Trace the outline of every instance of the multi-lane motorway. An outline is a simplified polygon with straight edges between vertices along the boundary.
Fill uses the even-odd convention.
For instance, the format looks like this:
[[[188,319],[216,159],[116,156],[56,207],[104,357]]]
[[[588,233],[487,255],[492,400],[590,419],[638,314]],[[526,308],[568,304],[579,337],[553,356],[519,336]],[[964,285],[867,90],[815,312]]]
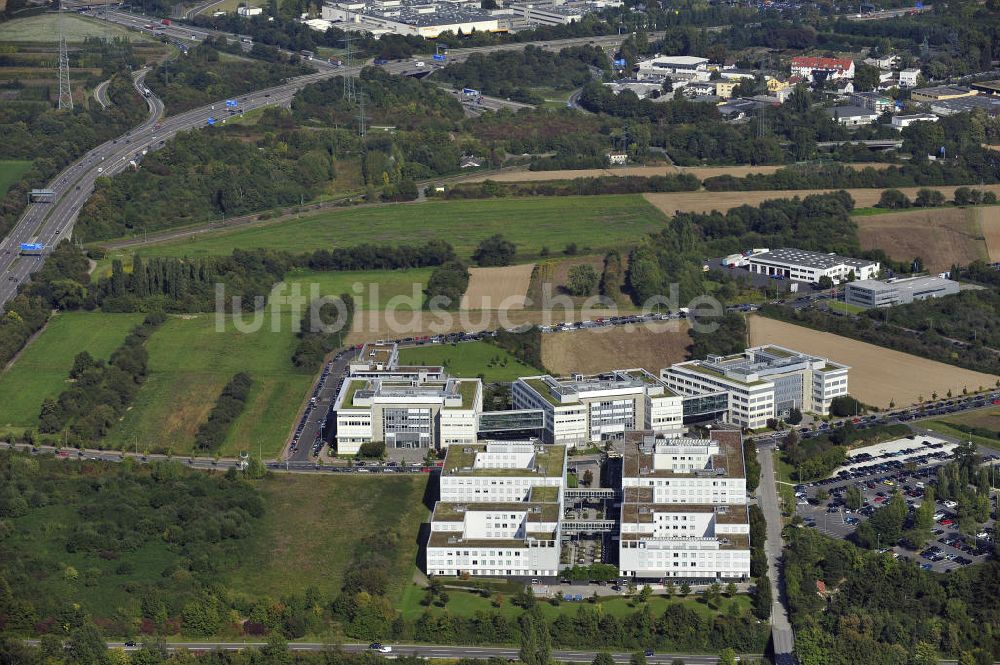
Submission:
[[[97,177],[113,175],[127,168],[132,160],[140,161],[144,151],[156,149],[178,132],[206,126],[209,118],[226,119],[224,100],[163,119],[164,109],[162,102],[153,95],[148,95],[149,116],[143,124],[119,138],[96,147],[55,177],[47,187],[55,192],[55,203],[32,203],[15,227],[0,244],[0,307],[15,295],[19,286],[42,265],[44,257],[19,256],[20,243],[35,242],[45,244],[47,253],[61,240],[70,236],[79,211],[92,192]],[[337,75],[359,73],[361,66],[349,68],[338,67],[322,60],[312,60],[317,72],[291,79],[285,84],[239,96],[239,108],[243,111],[274,105],[288,105],[297,91],[306,85]],[[623,35],[547,41],[535,44],[544,48],[556,50],[564,47],[590,43],[610,48],[622,43]],[[170,39],[197,42],[208,36],[226,34],[174,24],[162,30]],[[450,61],[461,61],[473,53],[522,49],[529,43],[513,43],[490,46],[452,50],[448,57]],[[103,19],[141,31],[150,19],[116,11],[102,12]],[[402,60],[387,63],[382,67],[392,74],[412,74],[419,71],[414,61]],[[136,89],[143,90],[144,69],[134,75]]]

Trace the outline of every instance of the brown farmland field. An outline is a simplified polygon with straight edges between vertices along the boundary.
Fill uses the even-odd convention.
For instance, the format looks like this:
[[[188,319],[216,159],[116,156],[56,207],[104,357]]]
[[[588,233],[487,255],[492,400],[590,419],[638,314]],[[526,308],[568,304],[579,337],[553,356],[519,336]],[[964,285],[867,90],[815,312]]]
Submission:
[[[993,206],[975,208],[975,213],[979,224],[980,230],[984,239],[988,256],[990,262],[1000,262],[1000,207]]]
[[[665,329],[669,324],[669,330],[660,331],[644,326],[621,326],[550,333],[543,335],[542,360],[546,369],[559,374],[568,374],[573,372],[594,373],[616,369],[642,367],[658,376],[661,368],[686,359],[686,349],[691,341],[687,334],[688,322],[675,320],[662,323]]]
[[[496,309],[502,305],[514,309],[523,309],[525,298],[535,264],[524,264],[504,267],[470,268],[470,282],[460,304],[462,310]]]
[[[898,406],[918,403],[921,397],[928,401],[934,392],[943,397],[949,389],[959,395],[965,387],[970,391],[994,385],[998,377],[953,366],[829,333],[758,316],[752,316],[748,318],[751,345],[771,343],[804,352],[821,356],[850,366],[849,393],[864,403],[885,409],[892,400]]]
[[[800,197],[837,190],[833,189],[817,190],[763,190],[739,192],[706,192],[649,193],[643,194],[644,198],[669,216],[679,211],[704,213],[716,210],[723,212],[741,205],[756,206],[766,200]],[[857,188],[845,190],[854,198],[856,207],[873,207],[878,201],[883,189],[867,189]],[[941,186],[929,188],[941,191],[949,199],[953,198],[953,193],[957,186]],[[984,185],[975,188],[985,191],[992,191],[1000,194],[1000,185]],[[920,188],[916,187],[900,188],[900,190],[912,199]]]
[[[928,272],[941,272],[947,270],[954,264],[965,265],[975,260],[985,258],[985,247],[976,217],[979,210],[960,208],[935,208],[931,209],[915,209],[899,212],[856,217],[862,249],[883,249],[893,260],[908,261],[916,257],[922,257]],[[996,217],[997,237],[1000,242],[1000,217]]]

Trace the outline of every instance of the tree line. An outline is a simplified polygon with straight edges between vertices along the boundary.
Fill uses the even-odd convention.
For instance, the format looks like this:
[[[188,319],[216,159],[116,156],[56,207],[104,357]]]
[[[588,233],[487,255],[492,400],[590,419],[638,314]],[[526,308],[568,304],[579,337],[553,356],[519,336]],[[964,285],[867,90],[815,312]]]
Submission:
[[[242,372],[234,374],[224,387],[206,421],[199,426],[195,436],[195,446],[202,450],[215,450],[223,443],[229,431],[231,425],[244,410],[253,382],[249,374]]]
[[[148,353],[144,343],[167,318],[161,313],[154,313],[146,316],[142,323],[134,327],[122,344],[111,355],[108,361],[92,358],[88,352],[82,352],[75,357],[70,377],[75,382],[55,399],[47,398],[43,401],[39,418],[39,430],[43,433],[65,432],[69,442],[94,441],[104,437],[130,406],[147,374]]]

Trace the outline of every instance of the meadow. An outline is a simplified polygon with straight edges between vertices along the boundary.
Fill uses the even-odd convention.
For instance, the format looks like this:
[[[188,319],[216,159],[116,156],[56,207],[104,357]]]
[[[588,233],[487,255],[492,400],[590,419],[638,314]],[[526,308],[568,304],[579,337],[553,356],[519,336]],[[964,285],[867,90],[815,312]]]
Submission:
[[[217,452],[223,456],[232,456],[243,450],[261,451],[265,458],[275,457],[280,452],[312,382],[312,373],[295,370],[290,359],[297,342],[287,316],[278,318],[277,332],[271,330],[274,307],[268,307],[261,331],[245,333],[237,329],[231,316],[224,317],[223,331],[217,331],[215,314],[172,316],[145,344],[149,354],[149,374],[132,407],[108,435],[106,442],[114,447],[167,452],[180,455],[192,453],[195,433],[214,405],[224,385],[236,372],[245,371],[253,378],[253,386],[244,411],[233,424],[228,437]]]
[[[32,162],[24,160],[0,160],[0,197],[4,196],[11,186],[18,182],[25,173],[30,169]]]
[[[244,564],[228,573],[225,585],[234,591],[252,596],[269,595],[279,597],[292,593],[300,594],[312,585],[327,597],[335,597],[340,589],[344,574],[361,539],[370,528],[398,532],[400,537],[390,577],[395,585],[389,596],[396,603],[409,581],[417,559],[419,526],[428,518],[428,510],[423,503],[427,475],[339,475],[334,477],[282,474],[270,476],[260,484],[267,510],[250,545],[245,551]]]
[[[489,343],[476,341],[457,344],[433,345],[400,349],[400,363],[405,364],[444,366],[450,375],[461,377],[474,377],[482,373],[486,382],[499,382],[512,381],[521,376],[537,374],[540,370],[523,363],[504,350]]]
[[[462,201],[431,201],[416,204],[373,206],[329,211],[292,220],[201,234],[183,239],[147,246],[142,254],[162,256],[228,255],[235,248],[245,249],[262,247],[298,253],[325,247],[349,246],[367,243],[382,245],[401,245],[422,243],[433,238],[449,241],[460,256],[469,258],[481,240],[498,233],[517,244],[519,257],[535,257],[544,249],[560,253],[568,243],[575,243],[581,248],[603,249],[628,245],[661,227],[667,219],[639,195],[548,197]]]
[[[420,309],[423,303],[423,290],[433,270],[431,267],[405,270],[388,270],[323,272],[304,270],[296,270],[287,274],[285,281],[291,288],[300,288],[302,294],[311,299],[314,293],[320,296],[338,296],[344,293],[350,293],[355,299],[355,305],[360,310],[382,310],[391,299],[397,299],[394,303],[399,309],[409,311]]]
[[[141,314],[109,314],[86,312],[57,313],[45,327],[0,376],[0,431],[7,429],[18,430],[37,427],[40,407],[44,398],[57,398],[64,388],[76,354],[87,350],[94,358],[106,360],[123,341],[129,330],[143,319]]]
[[[59,17],[56,13],[45,13],[45,14],[15,19],[0,25],[0,42],[57,42],[59,33],[58,25]],[[88,37],[126,37],[132,41],[145,41],[145,38],[136,33],[118,25],[66,12],[62,18],[65,37],[68,42],[81,42]]]

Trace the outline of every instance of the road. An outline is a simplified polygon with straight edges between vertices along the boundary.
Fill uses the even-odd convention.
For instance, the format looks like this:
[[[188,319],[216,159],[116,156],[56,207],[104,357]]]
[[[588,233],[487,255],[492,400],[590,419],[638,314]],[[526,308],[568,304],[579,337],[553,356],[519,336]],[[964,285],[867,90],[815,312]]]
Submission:
[[[768,565],[768,574],[772,587],[772,604],[771,619],[773,648],[776,664],[794,663],[794,639],[785,602],[783,574],[781,563],[783,545],[782,532],[783,523],[777,489],[777,477],[773,461],[773,446],[762,446],[757,447],[757,455],[761,466],[760,483],[758,490],[758,501],[767,522],[765,551]]]
[[[98,84],[94,89],[94,96],[96,100],[102,107],[102,109],[106,109],[111,104],[110,100],[107,96],[107,88],[110,82],[110,78]]]
[[[69,236],[76,216],[93,189],[93,184],[97,177],[116,173],[128,167],[128,158],[141,149],[139,138],[133,145],[130,138],[126,138],[121,142],[117,139],[94,148],[55,177],[47,187],[56,193],[56,203],[31,203],[15,227],[0,244],[0,303],[0,307],[15,295],[18,287],[28,276],[42,265],[43,257],[18,256],[19,244],[36,241],[50,248],[60,240]],[[146,100],[150,111],[147,119],[125,137],[145,137],[154,130],[164,110],[159,98],[151,97]],[[140,70],[133,75],[134,85],[140,90],[147,70]]]

